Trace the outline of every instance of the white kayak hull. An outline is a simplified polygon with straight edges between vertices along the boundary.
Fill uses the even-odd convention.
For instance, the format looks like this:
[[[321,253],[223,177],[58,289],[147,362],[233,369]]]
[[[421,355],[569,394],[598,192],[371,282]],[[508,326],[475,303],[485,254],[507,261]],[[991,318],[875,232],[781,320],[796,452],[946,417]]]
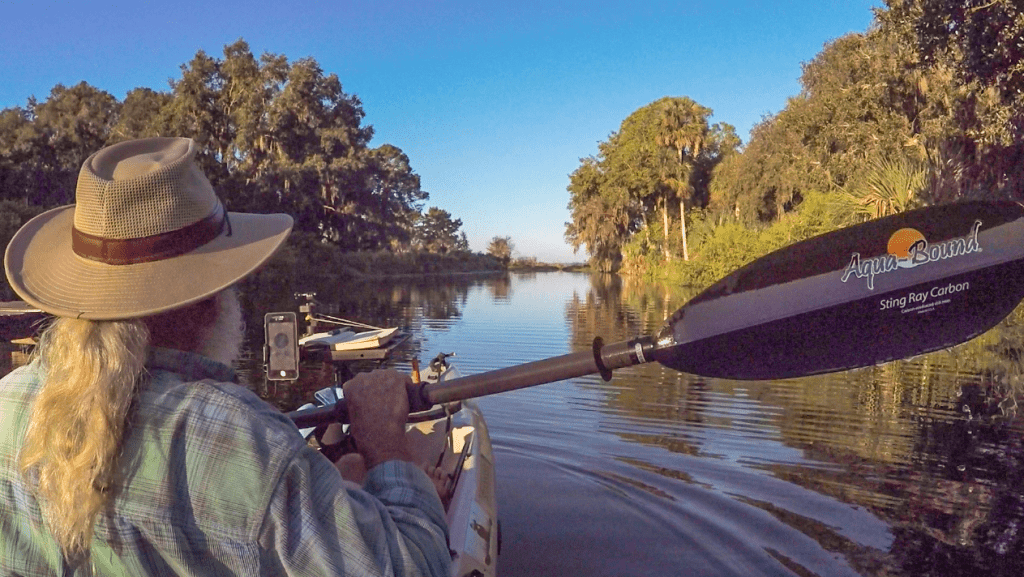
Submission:
[[[500,530],[498,524],[495,490],[495,473],[492,450],[488,432],[483,416],[476,404],[469,401],[463,401],[461,409],[453,417],[454,434],[463,436],[463,446],[454,451],[462,460],[447,513],[450,535],[450,545],[453,552],[453,576],[477,575],[492,576],[497,575],[496,564],[500,546]]]
[[[449,527],[449,542],[452,553],[452,577],[493,577],[497,575],[497,559],[500,549],[500,536],[495,489],[495,470],[493,452],[485,419],[478,406],[472,401],[462,401],[443,406],[436,406],[427,411],[409,416],[412,421],[407,427],[410,448],[418,462],[435,466],[443,472],[448,484],[450,498],[446,505],[446,515]],[[319,390],[314,396],[318,406],[334,403],[342,393],[340,386]],[[452,367],[447,365],[440,380],[458,376]],[[427,381],[436,381],[439,375],[429,368],[423,375]],[[300,431],[308,438],[313,436],[314,428]]]

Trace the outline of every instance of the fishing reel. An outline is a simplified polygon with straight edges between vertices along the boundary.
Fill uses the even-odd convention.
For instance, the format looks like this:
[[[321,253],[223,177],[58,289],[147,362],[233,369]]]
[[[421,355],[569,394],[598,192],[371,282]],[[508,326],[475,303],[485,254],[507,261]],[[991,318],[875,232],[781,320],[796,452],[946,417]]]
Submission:
[[[435,358],[431,360],[428,367],[434,376],[435,374],[435,381],[439,379],[449,370],[450,366],[447,361],[448,358],[455,356],[455,352],[449,353],[442,353],[444,352],[438,354]]]

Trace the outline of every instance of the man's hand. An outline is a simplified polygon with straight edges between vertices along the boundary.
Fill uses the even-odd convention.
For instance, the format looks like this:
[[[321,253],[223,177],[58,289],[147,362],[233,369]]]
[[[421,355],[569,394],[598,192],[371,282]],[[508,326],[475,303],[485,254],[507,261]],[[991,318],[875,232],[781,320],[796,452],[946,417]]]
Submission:
[[[361,373],[343,385],[350,423],[350,434],[354,437],[358,451],[364,457],[366,471],[385,461],[396,459],[412,461],[406,438],[405,426],[409,413],[408,390],[412,385],[410,376],[391,370],[376,370],[370,373]]]
[[[343,455],[334,463],[335,467],[341,474],[344,479],[351,481],[361,486],[364,484],[367,471],[363,456],[358,453],[348,453]]]

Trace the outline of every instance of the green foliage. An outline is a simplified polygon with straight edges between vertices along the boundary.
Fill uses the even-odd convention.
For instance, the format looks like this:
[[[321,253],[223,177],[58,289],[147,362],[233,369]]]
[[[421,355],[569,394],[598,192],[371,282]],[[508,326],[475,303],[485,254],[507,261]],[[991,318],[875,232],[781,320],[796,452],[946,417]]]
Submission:
[[[487,249],[487,253],[497,259],[506,269],[510,264],[513,251],[515,247],[510,236],[494,236],[490,242]]]
[[[566,224],[565,240],[577,251],[585,245],[590,255],[590,265],[597,270],[607,272],[617,270],[621,261],[621,247],[638,225],[639,218],[638,202],[628,197],[624,189],[608,185],[604,170],[599,161],[593,157],[581,160],[582,164],[570,177],[570,183],[567,189],[570,193],[569,209],[572,221]]]
[[[465,252],[455,252],[444,254],[415,250],[400,253],[384,250],[371,251],[343,252],[313,233],[299,231],[291,234],[282,249],[267,264],[243,282],[241,288],[254,311],[270,311],[294,307],[294,294],[314,292],[326,302],[336,300],[338,293],[349,289],[353,280],[381,278],[388,276],[485,272],[502,270],[501,264],[489,255]]]
[[[846,202],[851,212],[869,218],[878,218],[906,211],[920,204],[922,193],[926,190],[928,173],[924,163],[905,158],[876,158],[871,161],[864,172],[853,179],[839,196],[841,200]]]
[[[744,194],[740,184],[746,177],[748,168],[747,163],[749,157],[737,153],[726,156],[714,169],[709,188],[709,198],[708,209],[716,220],[721,221],[727,219],[748,224],[757,220],[758,214],[757,208],[761,201],[751,194]]]
[[[468,242],[464,232],[460,234],[459,229],[463,222],[459,219],[452,219],[451,214],[447,211],[432,206],[428,211],[419,218],[415,226],[413,238],[414,244],[418,249],[433,253],[445,254],[451,252],[468,252]]]
[[[460,220],[434,213],[420,215],[427,197],[406,153],[392,144],[369,148],[373,129],[362,124],[364,114],[358,97],[345,93],[336,74],[325,74],[315,59],[305,58],[290,63],[283,55],[264,54],[257,59],[242,39],[225,47],[221,59],[199,52],[181,68],[181,77],[170,80],[170,93],[141,88],[129,91],[123,102],[84,82],[69,88],[57,84],[43,103],[30,98],[27,106],[0,110],[0,200],[12,200],[41,209],[72,203],[78,173],[85,157],[106,145],[133,138],[164,135],[192,137],[202,149],[199,161],[223,201],[232,210],[251,212],[283,212],[294,216],[296,233],[305,233],[342,250],[411,251],[417,244],[430,251],[469,250],[464,233],[459,233]]]
[[[59,84],[52,89],[48,98],[42,104],[31,97],[26,108],[9,108],[0,112],[0,181],[4,185],[0,190],[0,199],[21,200],[34,205],[49,208],[73,202],[75,186],[82,161],[105,143],[110,125],[116,116],[119,103],[110,95],[83,82],[70,88]]]
[[[845,210],[846,206],[839,202],[836,194],[808,191],[803,201],[794,213],[787,214],[764,230],[762,238],[766,248],[764,254],[791,244],[798,242],[859,222],[859,218]]]
[[[381,276],[384,270],[390,275],[401,274],[417,275],[421,274],[467,272],[495,271],[502,270],[502,265],[490,255],[465,251],[457,251],[445,253],[436,253],[417,250],[406,253],[396,253],[388,251],[372,251],[340,254],[341,271],[353,277],[368,277]]]
[[[766,253],[762,238],[763,234],[733,222],[729,222],[717,227],[714,234],[703,246],[699,257],[688,262],[674,263],[668,272],[668,278],[682,285],[705,287],[743,265]]]
[[[946,201],[965,196],[1021,197],[1024,193],[1024,59],[1024,6],[1018,0],[888,0],[889,11],[879,11],[877,18],[884,29],[892,30],[912,46],[919,61],[912,73],[918,77],[922,95],[928,105],[923,112],[924,122],[931,125],[926,143],[928,157],[933,167],[945,171],[930,192],[937,200]]]
[[[135,88],[127,93],[125,100],[121,104],[115,125],[111,126],[108,143],[112,143],[132,139],[165,135],[171,132],[162,126],[164,119],[163,114],[165,110],[170,110],[170,105],[173,99],[171,94],[157,92],[148,88]]]
[[[664,261],[662,249],[665,242],[662,227],[648,227],[639,233],[634,235],[622,248],[622,267],[620,272],[628,275],[649,278],[657,272]]]
[[[408,157],[398,148],[388,143],[378,148],[369,151],[372,171],[370,177],[371,197],[379,203],[379,210],[364,215],[366,233],[363,245],[373,247],[389,247],[395,250],[402,250],[410,246],[414,229],[419,218],[423,203],[428,198],[428,194],[420,189],[420,178],[412,171]]]
[[[39,208],[22,202],[6,200],[0,200],[0,246],[5,250],[10,241],[19,228],[30,219],[42,212]],[[7,283],[6,276],[0,278],[0,301],[16,300],[17,296]]]
[[[201,51],[182,68],[182,78],[172,81],[172,98],[157,120],[169,134],[192,137],[207,154],[201,159],[206,173],[231,209],[261,212],[285,212],[295,217],[297,230],[319,233],[325,239],[347,250],[380,246],[379,220],[385,218],[391,203],[380,198],[381,167],[367,147],[373,129],[361,125],[363,113],[359,99],[344,92],[336,74],[325,75],[317,62],[309,57],[290,63],[282,56],[265,54],[257,61],[243,40],[224,48],[224,59],[212,58]]]
[[[649,278],[667,280],[672,284],[703,289],[731,272],[756,259],[782,247],[828,232],[852,223],[854,217],[844,211],[844,204],[837,202],[836,195],[809,191],[798,209],[767,226],[747,226],[733,220],[729,220],[717,225],[707,218],[694,219],[691,229],[694,233],[695,257],[689,261],[676,261],[667,265],[651,266],[642,272]],[[647,262],[652,262],[650,256],[646,255]]]
[[[846,35],[827,44],[815,58],[803,65],[801,93],[791,98],[783,110],[766,118],[752,130],[751,140],[741,154],[725,158],[713,171],[708,208],[716,222],[769,223],[796,209],[810,191],[839,192],[848,210],[864,217],[887,214],[923,204],[953,202],[963,198],[1019,198],[1024,195],[1024,91],[1019,83],[1024,76],[1023,52],[1018,41],[1024,31],[1024,10],[1010,0],[979,2],[955,0],[889,0],[889,9],[876,10],[875,22],[866,32]]]
[[[537,260],[537,257],[518,257],[512,260],[508,267],[515,269],[533,269],[544,266],[553,266],[553,268],[560,268],[561,265],[544,265]]]
[[[726,124],[707,125],[711,110],[685,97],[665,97],[637,110],[623,121],[619,130],[599,145],[599,156],[581,159],[581,165],[570,177],[569,193],[572,221],[566,224],[566,240],[577,250],[585,245],[591,256],[591,266],[602,272],[616,271],[622,261],[622,249],[638,231],[645,230],[645,242],[650,241],[649,228],[656,220],[661,222],[660,247],[666,260],[678,253],[686,254],[684,221],[674,219],[689,208],[702,207],[707,203],[710,177],[716,163],[740,144],[734,128]],[[668,232],[673,222],[679,224],[679,234],[674,239]]]
[[[921,145],[927,101],[921,98],[919,78],[909,71],[916,58],[907,41],[886,28],[876,28],[865,34],[850,34],[831,42],[811,61],[803,65],[802,93],[790,99],[785,109],[763,121],[752,130],[751,141],[741,155],[722,165],[712,186],[713,206],[718,216],[733,218],[743,222],[770,221],[795,208],[808,190],[831,191],[845,186],[866,168],[871,157],[911,157],[923,160],[925,153]]]
[[[1020,43],[1024,35],[1024,5],[1014,0],[888,0],[887,4],[904,18],[913,20],[918,42],[926,61],[933,61],[944,58],[953,58],[959,78],[965,83],[977,82],[982,85],[995,87],[1009,99],[1017,98],[1024,90],[1024,46]]]

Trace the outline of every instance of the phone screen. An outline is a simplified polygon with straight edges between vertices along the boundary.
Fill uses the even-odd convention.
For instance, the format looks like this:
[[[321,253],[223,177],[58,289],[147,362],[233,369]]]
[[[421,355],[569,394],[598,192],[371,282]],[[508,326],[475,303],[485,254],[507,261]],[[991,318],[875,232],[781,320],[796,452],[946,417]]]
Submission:
[[[296,318],[294,313],[268,313],[265,318],[266,343],[267,351],[267,378],[271,380],[293,380],[298,378],[299,366],[299,353],[298,348]]]

